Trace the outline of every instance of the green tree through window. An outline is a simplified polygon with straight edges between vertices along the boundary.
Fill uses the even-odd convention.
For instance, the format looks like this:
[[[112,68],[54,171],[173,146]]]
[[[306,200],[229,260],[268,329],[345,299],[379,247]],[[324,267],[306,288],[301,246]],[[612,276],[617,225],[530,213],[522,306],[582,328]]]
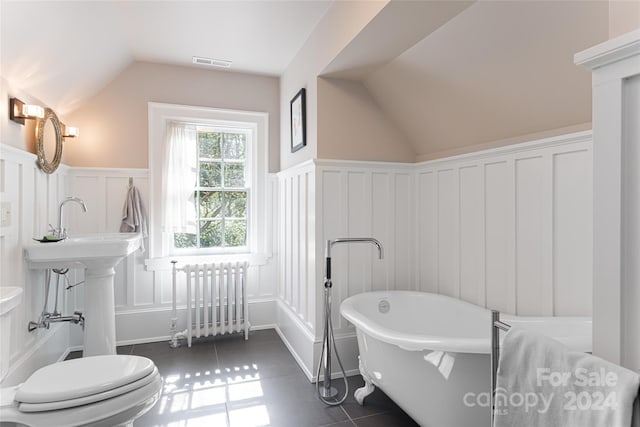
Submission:
[[[194,188],[197,220],[197,230],[196,234],[174,233],[174,246],[179,249],[224,248],[247,247],[248,199],[248,191],[246,170],[247,133],[240,131],[230,131],[211,128],[198,127],[198,178]]]

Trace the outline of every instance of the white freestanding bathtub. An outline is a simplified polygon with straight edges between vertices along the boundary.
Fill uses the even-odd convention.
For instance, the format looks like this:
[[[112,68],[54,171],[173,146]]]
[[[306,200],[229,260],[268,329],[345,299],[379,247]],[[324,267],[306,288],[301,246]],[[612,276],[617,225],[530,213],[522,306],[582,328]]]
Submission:
[[[375,386],[380,388],[417,422],[424,427],[481,427],[490,425],[489,395],[490,391],[490,344],[491,316],[489,310],[451,297],[429,293],[405,291],[359,293],[344,300],[340,309],[342,315],[356,327],[359,350],[360,370],[366,385],[355,392],[356,399],[362,405],[365,397],[373,391]],[[502,321],[513,325],[534,329],[564,343],[576,351],[591,351],[591,319],[587,317],[521,317],[502,315]]]

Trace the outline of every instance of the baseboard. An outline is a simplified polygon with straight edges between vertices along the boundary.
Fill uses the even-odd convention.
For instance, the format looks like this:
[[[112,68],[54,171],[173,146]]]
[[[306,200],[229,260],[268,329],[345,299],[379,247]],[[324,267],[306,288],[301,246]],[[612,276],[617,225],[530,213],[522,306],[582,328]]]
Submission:
[[[282,301],[278,299],[276,311],[277,326],[276,330],[281,339],[300,367],[309,380],[313,381],[314,377],[313,373],[314,359],[313,350],[316,339],[308,326],[304,324],[297,314],[293,312],[289,306]]]
[[[310,382],[314,382],[314,377],[312,373],[302,359],[294,347],[289,341],[286,336],[278,326],[276,325],[275,329],[277,333],[289,351],[292,356],[299,366],[307,378]]]
[[[116,331],[117,345],[129,345],[143,343],[164,341],[170,339],[170,325],[172,314],[170,306],[163,309],[145,310],[132,310],[116,313]],[[249,317],[252,331],[272,327],[275,323],[275,300],[260,300],[256,301],[249,301]],[[186,325],[186,309],[177,309],[178,325]]]
[[[315,337],[313,333],[285,303],[279,300],[277,307],[277,315],[278,323],[275,330],[310,382],[317,382],[317,368],[322,348],[322,339]],[[336,337],[336,348],[340,355],[347,376],[359,374],[357,339],[355,333],[351,334],[346,334]],[[333,363],[331,377],[336,378],[342,377],[342,373],[336,363]],[[319,380],[323,380],[324,376],[321,371]]]

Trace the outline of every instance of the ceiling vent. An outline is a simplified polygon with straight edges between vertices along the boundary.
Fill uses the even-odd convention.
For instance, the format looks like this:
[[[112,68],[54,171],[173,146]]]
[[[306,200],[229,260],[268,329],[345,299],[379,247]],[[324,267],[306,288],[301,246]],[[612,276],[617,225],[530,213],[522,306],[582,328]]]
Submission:
[[[216,59],[207,58],[203,57],[193,56],[192,59],[193,63],[199,65],[203,65],[215,67],[226,68],[230,68],[232,61]]]

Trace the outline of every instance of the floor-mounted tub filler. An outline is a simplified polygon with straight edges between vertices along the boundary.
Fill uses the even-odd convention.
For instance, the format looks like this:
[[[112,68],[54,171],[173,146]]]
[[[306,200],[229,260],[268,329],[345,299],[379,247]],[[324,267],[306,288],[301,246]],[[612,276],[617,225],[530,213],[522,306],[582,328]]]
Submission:
[[[344,300],[340,309],[342,316],[355,325],[359,349],[360,371],[366,384],[354,393],[360,405],[376,386],[380,388],[417,422],[421,425],[448,426],[477,426],[490,424],[491,367],[490,362],[490,331],[491,311],[445,295],[407,291],[385,291],[357,294]],[[531,329],[561,341],[573,351],[591,352],[591,319],[587,317],[524,317],[503,315],[502,319],[509,324]]]
[[[327,240],[326,245],[325,254],[326,270],[324,284],[324,322],[323,344],[317,371],[316,382],[316,387],[318,396],[325,404],[333,406],[339,405],[345,401],[348,394],[348,384],[345,372],[343,366],[336,348],[331,319],[331,308],[332,304],[331,297],[332,284],[331,275],[331,252],[333,245],[347,243],[369,243],[375,245],[378,250],[379,259],[383,259],[384,253],[382,245],[379,241],[373,238],[339,238],[334,240]],[[331,386],[331,368],[332,348],[338,362],[343,379],[344,385],[344,393],[342,397],[338,397],[339,392],[336,388]],[[321,369],[323,372],[323,386],[320,388],[320,375]]]

